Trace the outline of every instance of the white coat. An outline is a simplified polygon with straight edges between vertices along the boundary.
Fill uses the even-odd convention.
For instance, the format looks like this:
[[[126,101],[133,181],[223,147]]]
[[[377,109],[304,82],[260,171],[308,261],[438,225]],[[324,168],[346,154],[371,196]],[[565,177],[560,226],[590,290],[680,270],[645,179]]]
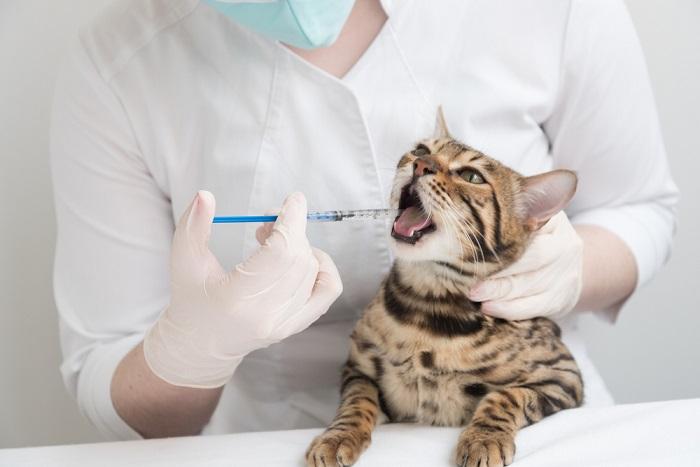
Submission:
[[[296,189],[305,192],[311,210],[385,207],[397,159],[416,141],[432,132],[437,105],[443,105],[452,134],[528,176],[560,166],[578,171],[580,188],[568,211],[573,222],[599,225],[622,237],[636,258],[641,283],[646,282],[669,256],[677,193],[669,173],[643,57],[622,0],[382,1],[390,18],[374,42],[347,75],[339,80],[312,66],[280,44],[244,29],[197,0],[121,0],[82,32],[58,85],[53,116],[51,152],[59,233],[56,256],[55,287],[61,327],[64,379],[83,412],[109,438],[129,438],[137,435],[118,417],[110,401],[109,384],[116,365],[139,341],[169,301],[169,248],[175,222],[198,189],[212,190],[218,201],[218,214],[260,214],[279,205],[286,194]],[[325,317],[305,332],[247,357],[228,385],[205,433],[299,428],[325,425],[332,418],[337,402],[339,369],[347,353],[348,335],[355,319],[376,291],[392,260],[387,246],[388,222],[309,224],[310,243],[328,252],[338,265],[346,289]],[[215,226],[213,249],[224,265],[232,266],[255,248],[254,226]],[[576,329],[576,315],[562,322],[565,338],[583,369],[588,404],[607,404],[611,400],[590,361]]]

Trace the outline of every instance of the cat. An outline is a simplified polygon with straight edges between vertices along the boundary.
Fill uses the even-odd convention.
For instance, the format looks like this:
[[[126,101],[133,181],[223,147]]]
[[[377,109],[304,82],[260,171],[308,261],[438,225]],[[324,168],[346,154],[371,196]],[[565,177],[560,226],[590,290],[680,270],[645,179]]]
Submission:
[[[458,439],[455,460],[457,466],[499,466],[511,464],[515,451],[514,439],[518,430],[560,410],[579,406],[583,400],[583,383],[577,364],[560,338],[560,328],[546,317],[510,322],[480,313],[480,304],[469,300],[465,294],[472,285],[515,262],[524,252],[534,232],[568,203],[576,190],[577,178],[573,172],[561,169],[527,178],[451,137],[440,109],[434,137],[422,141],[399,160],[391,196],[391,206],[402,210],[392,229],[392,245],[396,258],[390,272],[352,332],[349,357],[342,372],[341,401],[333,423],[312,442],[305,455],[309,467],[352,466],[369,444],[374,426],[384,418],[392,422],[412,422],[443,426],[466,426]]]

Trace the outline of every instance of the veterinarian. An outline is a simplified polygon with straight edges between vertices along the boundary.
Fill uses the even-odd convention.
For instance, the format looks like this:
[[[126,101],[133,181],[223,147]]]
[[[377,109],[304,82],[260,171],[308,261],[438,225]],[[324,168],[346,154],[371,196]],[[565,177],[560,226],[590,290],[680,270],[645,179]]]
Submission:
[[[397,160],[417,140],[432,133],[437,106],[442,104],[453,136],[529,176],[559,166],[577,171],[581,183],[569,209],[543,227],[531,248],[515,266],[470,291],[486,313],[514,320],[546,315],[557,319],[584,375],[587,405],[610,405],[611,398],[587,355],[575,323],[582,312],[595,312],[612,323],[634,289],[649,281],[669,256],[678,194],[670,175],[644,60],[636,34],[622,0],[511,0],[503,2],[364,0],[258,1],[120,0],[80,34],[58,83],[52,119],[51,154],[58,223],[55,282],[63,354],[62,375],[83,412],[106,437],[116,439],[324,426],[332,418],[338,398],[338,369],[346,356],[349,331],[393,261],[388,244],[389,222],[305,224],[305,210],[384,208]],[[259,214],[281,206],[280,220],[273,226],[210,226],[212,214]]]

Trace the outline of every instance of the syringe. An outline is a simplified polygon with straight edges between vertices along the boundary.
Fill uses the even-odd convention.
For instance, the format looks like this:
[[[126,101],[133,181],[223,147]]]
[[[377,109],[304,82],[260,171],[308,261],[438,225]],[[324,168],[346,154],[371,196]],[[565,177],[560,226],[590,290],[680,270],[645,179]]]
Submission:
[[[335,222],[347,220],[370,220],[386,218],[393,218],[399,215],[400,210],[396,209],[368,209],[364,210],[328,211],[312,211],[307,213],[307,220],[313,222]],[[277,215],[263,215],[261,216],[222,216],[214,217],[213,224],[228,223],[247,223],[270,222],[276,222]]]

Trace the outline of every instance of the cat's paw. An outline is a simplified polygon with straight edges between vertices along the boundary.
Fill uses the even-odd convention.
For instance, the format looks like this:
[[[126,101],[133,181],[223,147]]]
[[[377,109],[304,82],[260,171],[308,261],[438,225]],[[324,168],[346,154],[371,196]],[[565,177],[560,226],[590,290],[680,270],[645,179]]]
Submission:
[[[354,430],[352,431],[339,430],[328,430],[314,439],[311,444],[306,453],[307,467],[344,467],[353,465],[357,460],[362,452],[368,447],[371,441],[370,434]]]
[[[492,434],[494,433],[482,434],[475,434],[463,436],[457,447],[456,458],[456,463],[458,467],[503,467],[512,463],[515,451],[515,445],[513,436],[502,434]]]

